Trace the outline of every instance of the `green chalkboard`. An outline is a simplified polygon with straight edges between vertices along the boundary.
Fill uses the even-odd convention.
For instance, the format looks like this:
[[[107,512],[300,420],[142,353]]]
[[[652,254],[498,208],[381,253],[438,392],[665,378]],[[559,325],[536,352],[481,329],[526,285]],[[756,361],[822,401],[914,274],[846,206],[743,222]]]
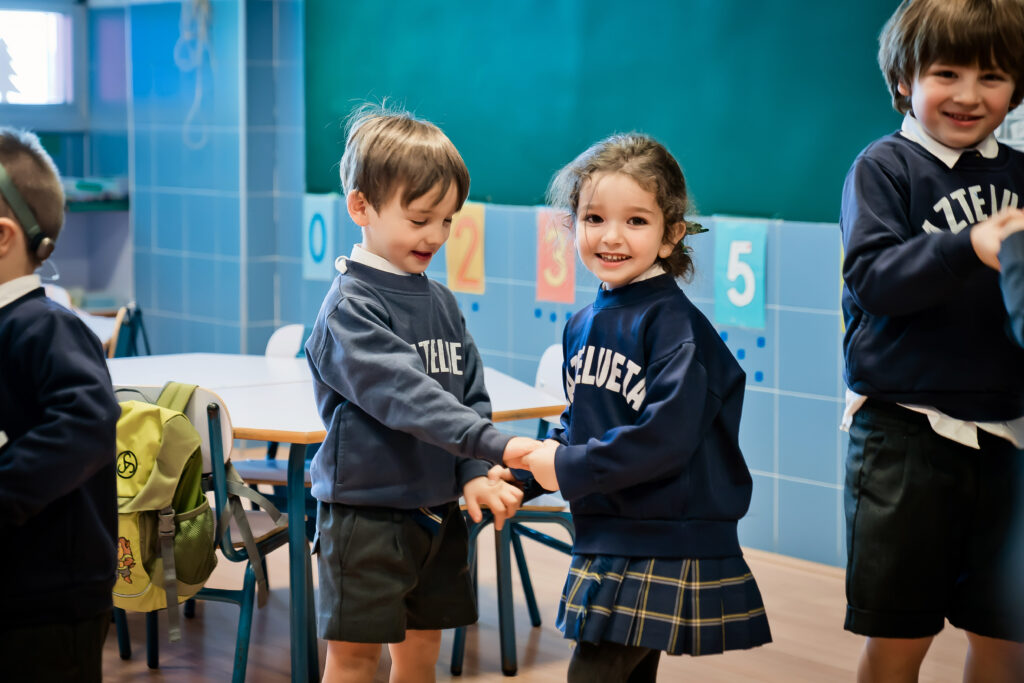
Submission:
[[[674,2],[603,0],[451,0],[447,2],[306,0],[306,96],[307,186],[310,192],[338,191],[337,164],[343,148],[342,120],[356,103],[388,97],[443,127],[463,154],[472,175],[472,199],[505,204],[541,204],[550,175],[595,140],[614,132],[638,129],[662,140],[682,163],[698,210],[704,214],[720,213],[802,220],[837,221],[842,179],[857,153],[870,141],[899,128],[900,116],[893,110],[875,60],[878,31],[897,4],[896,0],[865,0],[837,3],[814,0],[681,0]]]

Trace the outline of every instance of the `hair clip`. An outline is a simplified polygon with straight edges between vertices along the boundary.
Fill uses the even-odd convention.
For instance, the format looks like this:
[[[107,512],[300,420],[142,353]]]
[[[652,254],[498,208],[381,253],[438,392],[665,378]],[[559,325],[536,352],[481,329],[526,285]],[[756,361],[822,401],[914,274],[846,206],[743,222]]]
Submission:
[[[699,223],[691,221],[683,220],[684,224],[686,228],[686,234],[691,235],[703,233],[709,231],[708,228],[703,227],[703,225]]]

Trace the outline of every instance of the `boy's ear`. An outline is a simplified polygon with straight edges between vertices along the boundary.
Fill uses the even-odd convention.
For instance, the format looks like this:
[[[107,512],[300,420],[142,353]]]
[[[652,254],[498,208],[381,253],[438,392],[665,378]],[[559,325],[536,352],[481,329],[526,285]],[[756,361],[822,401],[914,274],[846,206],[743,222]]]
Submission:
[[[361,191],[353,190],[347,194],[346,198],[347,210],[354,223],[362,227],[366,227],[369,223],[369,219],[368,210],[372,208],[367,200],[365,195]]]
[[[4,256],[9,253],[16,244],[17,240],[17,234],[20,233],[20,227],[11,219],[4,217],[0,217],[0,257]]]
[[[909,97],[911,94],[911,88],[903,81],[898,81],[897,86],[897,90],[902,96]]]

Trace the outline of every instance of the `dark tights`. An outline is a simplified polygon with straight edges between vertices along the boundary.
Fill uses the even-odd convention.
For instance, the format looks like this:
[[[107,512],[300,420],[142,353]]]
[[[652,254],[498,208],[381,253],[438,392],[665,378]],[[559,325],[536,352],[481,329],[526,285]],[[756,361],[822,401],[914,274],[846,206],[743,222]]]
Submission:
[[[568,683],[593,683],[597,681],[604,683],[655,683],[661,650],[603,642],[599,645],[583,642],[578,644],[574,650],[568,669]]]

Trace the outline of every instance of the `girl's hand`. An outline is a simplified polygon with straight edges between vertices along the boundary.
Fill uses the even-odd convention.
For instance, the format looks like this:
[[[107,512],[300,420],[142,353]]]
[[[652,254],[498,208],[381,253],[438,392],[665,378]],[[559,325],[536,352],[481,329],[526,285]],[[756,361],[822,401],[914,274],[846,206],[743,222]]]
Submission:
[[[510,469],[500,465],[495,465],[487,472],[487,478],[491,480],[492,484],[496,484],[501,481],[505,481],[514,484],[518,481]]]
[[[559,486],[555,469],[555,452],[560,443],[555,440],[548,439],[543,442],[540,447],[525,456],[523,460],[524,467],[530,470],[537,482],[545,489],[551,491],[557,491]]]
[[[489,508],[494,518],[494,525],[497,530],[502,529],[505,519],[513,516],[522,503],[523,491],[503,480],[492,479],[489,472],[487,476],[476,477],[465,484],[463,490],[467,511],[474,522],[480,522],[483,517],[481,506]]]
[[[1024,212],[1015,208],[1006,208],[989,218],[973,226],[970,230],[970,240],[976,254],[983,264],[995,270],[1000,270],[998,255],[1002,240],[1011,232],[1024,226]]]
[[[539,446],[541,442],[527,437],[513,437],[507,444],[503,453],[503,461],[505,466],[518,469],[524,468],[523,461],[524,456]]]

